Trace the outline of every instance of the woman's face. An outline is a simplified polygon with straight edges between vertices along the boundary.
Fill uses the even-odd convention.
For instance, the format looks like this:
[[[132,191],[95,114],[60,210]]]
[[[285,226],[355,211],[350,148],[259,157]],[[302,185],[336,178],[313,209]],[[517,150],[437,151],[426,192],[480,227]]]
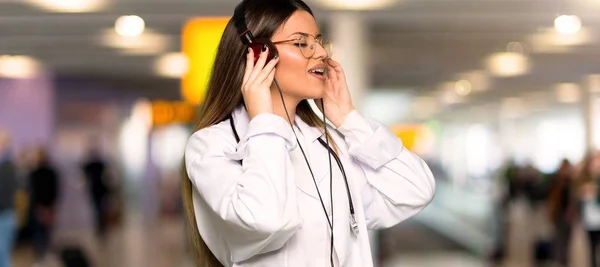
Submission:
[[[309,48],[305,48],[305,54],[301,50],[301,46],[310,45],[315,39],[320,37],[320,32],[314,18],[307,11],[296,11],[285,23],[281,25],[271,39],[275,43],[288,40],[291,41],[276,44],[279,54],[280,60],[276,68],[275,78],[279,84],[283,92],[287,95],[298,100],[309,99],[317,99],[322,98],[326,87],[325,73],[320,74],[319,70],[326,70],[325,60],[328,56],[326,50],[320,45],[317,42],[314,47],[314,55],[305,55]]]

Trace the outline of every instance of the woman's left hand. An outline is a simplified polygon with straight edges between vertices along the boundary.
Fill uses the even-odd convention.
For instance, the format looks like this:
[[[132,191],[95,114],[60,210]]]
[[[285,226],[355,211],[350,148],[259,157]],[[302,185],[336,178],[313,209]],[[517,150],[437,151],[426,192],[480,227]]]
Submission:
[[[340,127],[347,115],[355,109],[353,106],[350,93],[347,84],[345,74],[340,64],[332,59],[330,58],[326,60],[327,68],[327,87],[323,98],[324,102],[324,107],[322,107],[320,101],[316,101],[320,110],[325,113],[326,118],[333,123],[336,127]]]

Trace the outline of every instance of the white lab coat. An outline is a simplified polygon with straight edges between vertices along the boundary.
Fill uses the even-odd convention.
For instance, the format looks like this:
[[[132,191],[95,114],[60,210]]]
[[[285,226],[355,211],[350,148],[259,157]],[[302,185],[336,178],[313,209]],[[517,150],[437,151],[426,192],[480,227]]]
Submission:
[[[188,174],[194,186],[193,201],[199,232],[215,256],[226,266],[306,266],[311,267],[330,266],[330,229],[311,175],[289,124],[283,118],[273,114],[260,114],[250,122],[245,108],[239,106],[232,115],[241,142],[237,145],[228,120],[198,131],[189,140],[184,154]],[[434,177],[424,161],[404,147],[401,141],[385,127],[376,122],[364,118],[354,110],[339,128],[330,130],[339,149],[339,156],[346,172],[359,228],[358,236],[351,231],[349,220],[349,204],[343,177],[332,156],[333,184],[333,210],[335,266],[368,267],[373,265],[367,229],[379,229],[393,226],[421,211],[433,199],[435,188]],[[294,129],[307,156],[328,214],[331,219],[328,151],[316,140],[323,135],[318,128],[311,127],[296,116]],[[243,159],[242,165],[237,161]]]

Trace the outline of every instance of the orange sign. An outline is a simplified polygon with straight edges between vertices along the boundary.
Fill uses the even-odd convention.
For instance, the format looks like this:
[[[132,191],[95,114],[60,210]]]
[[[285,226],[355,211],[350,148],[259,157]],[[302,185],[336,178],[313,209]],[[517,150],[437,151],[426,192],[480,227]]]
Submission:
[[[179,123],[185,124],[192,123],[196,121],[196,106],[190,104],[182,101],[178,102],[158,101],[154,101],[151,106],[152,114],[152,125],[157,126]]]
[[[183,27],[182,42],[182,47],[183,53],[189,58],[189,70],[182,80],[181,96],[187,102],[194,105],[198,105],[203,102],[217,49],[223,32],[230,18],[216,17],[212,18],[198,18],[190,21]]]
[[[393,126],[391,129],[392,132],[401,139],[405,147],[410,150],[413,149],[418,139],[422,133],[424,127],[421,125],[414,124],[416,125],[401,125]]]

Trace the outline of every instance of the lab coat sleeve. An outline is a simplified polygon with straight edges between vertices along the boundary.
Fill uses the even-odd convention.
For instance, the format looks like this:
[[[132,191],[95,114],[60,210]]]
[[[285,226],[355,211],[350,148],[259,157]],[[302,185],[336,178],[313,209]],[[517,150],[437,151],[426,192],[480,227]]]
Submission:
[[[223,236],[232,254],[232,262],[241,262],[256,255],[276,250],[282,247],[301,225],[301,219],[298,212],[296,197],[296,188],[291,167],[288,151],[294,147],[291,130],[284,118],[271,114],[261,114],[250,121],[246,135],[242,137],[237,149],[231,131],[215,128],[206,128],[195,133],[188,142],[185,154],[185,161],[189,178],[200,195],[216,215],[220,229],[209,229]],[[241,166],[238,160],[243,160]]]
[[[404,147],[402,141],[384,126],[374,121],[367,120],[355,110],[348,115],[338,130],[343,135],[348,147],[348,153],[360,167],[364,173],[366,178],[361,193],[368,229],[377,229],[391,227],[419,212],[430,203],[433,198],[435,190],[435,180],[427,164],[419,157]]]

